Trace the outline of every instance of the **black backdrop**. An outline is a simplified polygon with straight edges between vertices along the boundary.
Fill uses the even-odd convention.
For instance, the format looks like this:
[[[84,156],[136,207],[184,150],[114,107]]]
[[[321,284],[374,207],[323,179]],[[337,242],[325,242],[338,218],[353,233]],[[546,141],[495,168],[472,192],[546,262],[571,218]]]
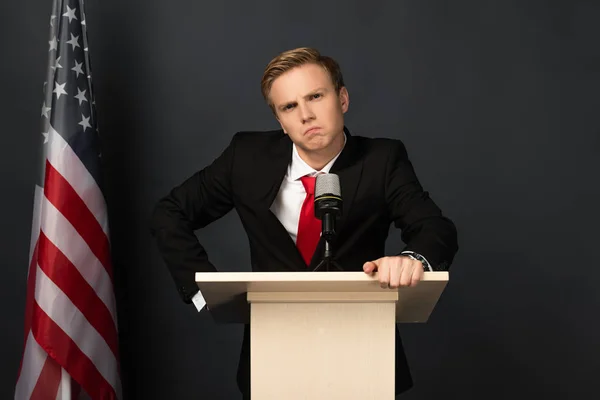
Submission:
[[[466,399],[551,398],[589,398],[598,389],[593,380],[600,369],[600,330],[598,321],[600,272],[597,260],[600,132],[598,119],[600,80],[600,9],[596,1],[421,1],[275,2],[226,1],[212,2],[172,0],[167,2],[90,0],[86,3],[93,74],[103,147],[117,289],[124,386],[129,398],[239,398],[234,379],[241,337],[241,326],[217,324],[182,303],[148,233],[148,216],[155,202],[174,185],[215,158],[237,130],[270,129],[277,126],[260,95],[259,82],[264,65],[278,52],[297,46],[315,46],[338,60],[343,69],[351,100],[346,123],[354,133],[369,136],[379,131],[404,141],[423,185],[458,227],[461,249],[451,270],[451,282],[428,325],[401,326],[416,385],[405,399],[461,398]],[[0,398],[12,398],[21,353],[27,263],[42,91],[46,65],[50,1],[1,2],[2,49],[0,105],[3,151],[0,163],[2,226],[0,233],[2,271],[0,308],[5,328],[1,330]],[[210,257],[221,270],[248,270],[248,245],[236,215],[232,213],[198,234],[208,248]],[[398,232],[391,234],[389,252],[402,248]]]

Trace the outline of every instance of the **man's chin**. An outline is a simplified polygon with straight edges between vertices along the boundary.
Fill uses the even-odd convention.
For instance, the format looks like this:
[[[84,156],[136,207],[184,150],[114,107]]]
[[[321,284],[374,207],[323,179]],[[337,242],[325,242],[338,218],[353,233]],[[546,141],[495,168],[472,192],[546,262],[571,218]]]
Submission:
[[[327,149],[330,144],[331,143],[325,142],[321,137],[321,140],[314,140],[303,143],[303,147],[305,151],[316,152],[318,152]]]

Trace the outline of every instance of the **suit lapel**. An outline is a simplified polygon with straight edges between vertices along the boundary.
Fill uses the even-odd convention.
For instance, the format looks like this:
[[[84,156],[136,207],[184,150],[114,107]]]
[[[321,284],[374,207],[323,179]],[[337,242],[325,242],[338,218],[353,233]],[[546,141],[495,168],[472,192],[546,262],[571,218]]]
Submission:
[[[259,199],[260,205],[258,212],[260,213],[260,221],[264,222],[265,231],[269,233],[270,242],[273,251],[280,254],[282,258],[286,260],[287,266],[295,270],[306,270],[306,266],[294,242],[287,231],[272,211],[271,207],[280,189],[282,182],[285,177],[292,155],[292,143],[288,136],[282,132],[282,137],[275,141],[264,156],[262,164],[258,169],[261,175],[260,182],[256,182],[260,186],[256,188],[261,195]]]
[[[261,159],[257,160],[257,165],[251,166],[252,170],[257,170],[260,175],[260,179],[253,183],[260,197],[258,199],[265,209],[269,209],[279,191],[282,182],[285,176],[289,164],[291,160],[292,150],[292,143],[287,135],[281,133],[281,137],[274,141],[269,147]]]

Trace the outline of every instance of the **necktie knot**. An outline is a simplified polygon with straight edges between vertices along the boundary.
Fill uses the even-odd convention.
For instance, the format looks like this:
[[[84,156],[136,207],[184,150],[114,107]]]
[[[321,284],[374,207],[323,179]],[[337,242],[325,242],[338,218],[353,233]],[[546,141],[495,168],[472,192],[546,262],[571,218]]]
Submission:
[[[315,188],[316,176],[304,176],[300,178],[300,179],[304,187],[307,194],[310,195],[314,195],[315,191]]]

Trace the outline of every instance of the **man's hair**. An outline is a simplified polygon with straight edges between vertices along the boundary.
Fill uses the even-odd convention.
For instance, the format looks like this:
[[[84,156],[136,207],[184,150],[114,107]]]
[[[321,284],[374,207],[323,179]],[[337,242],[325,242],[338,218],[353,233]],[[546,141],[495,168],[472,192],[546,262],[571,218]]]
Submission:
[[[274,80],[286,72],[302,65],[311,63],[322,66],[329,74],[335,89],[338,94],[341,88],[345,86],[341,70],[338,63],[331,57],[321,55],[317,49],[306,47],[302,47],[283,52],[270,61],[265,70],[261,82],[262,95],[275,114],[275,109],[269,98],[269,94]]]

